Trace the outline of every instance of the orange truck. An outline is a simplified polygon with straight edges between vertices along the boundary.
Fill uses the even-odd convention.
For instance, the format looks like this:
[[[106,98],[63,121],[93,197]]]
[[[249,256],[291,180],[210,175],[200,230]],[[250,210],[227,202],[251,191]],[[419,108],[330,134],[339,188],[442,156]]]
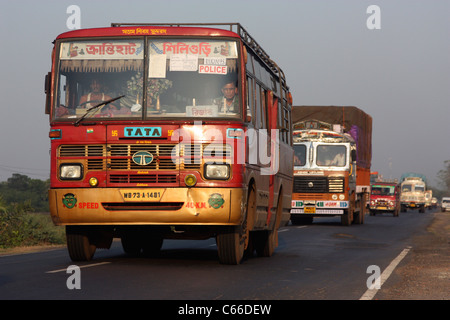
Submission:
[[[372,118],[359,108],[351,106],[294,106],[293,111],[294,176],[291,212],[291,223],[296,224],[311,223],[314,217],[327,216],[340,216],[342,225],[363,224],[367,209],[366,204],[370,190],[371,144],[372,134]]]

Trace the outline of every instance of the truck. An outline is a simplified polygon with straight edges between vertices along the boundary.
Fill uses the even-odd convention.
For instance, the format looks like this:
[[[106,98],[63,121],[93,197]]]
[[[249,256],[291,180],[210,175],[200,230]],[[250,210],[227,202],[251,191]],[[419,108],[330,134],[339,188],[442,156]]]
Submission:
[[[449,211],[450,211],[450,197],[443,197],[441,203],[441,210],[442,212]]]
[[[401,204],[401,212],[406,212],[408,208],[411,209],[419,209],[420,214],[425,212],[426,199],[425,201],[426,182],[426,178],[424,175],[417,173],[404,173],[401,178],[401,194],[400,198]]]
[[[312,223],[314,217],[329,216],[340,216],[342,225],[363,224],[367,208],[366,204],[370,190],[370,177],[372,142],[372,117],[359,108],[352,106],[293,106],[294,181],[292,197],[291,218],[292,224],[299,224]]]
[[[432,201],[433,197],[432,194],[432,190],[430,189],[425,191],[425,208],[429,210],[433,209],[432,208]]]
[[[398,217],[400,209],[400,190],[398,182],[391,182],[381,181],[375,183],[371,185],[370,199],[369,204],[370,215],[375,215],[378,213],[392,213],[394,217]]]

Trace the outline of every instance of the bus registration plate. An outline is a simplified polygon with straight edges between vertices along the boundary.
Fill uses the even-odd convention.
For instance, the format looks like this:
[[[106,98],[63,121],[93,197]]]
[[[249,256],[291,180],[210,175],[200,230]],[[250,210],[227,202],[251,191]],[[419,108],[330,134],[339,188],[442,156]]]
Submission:
[[[305,207],[304,209],[304,213],[309,213],[309,214],[313,213],[312,214],[316,212],[316,208],[314,207]]]
[[[121,195],[124,201],[132,201],[136,202],[143,201],[147,202],[152,201],[160,201],[161,198],[165,190],[166,189],[153,189],[149,190],[135,189],[124,189],[120,190]]]

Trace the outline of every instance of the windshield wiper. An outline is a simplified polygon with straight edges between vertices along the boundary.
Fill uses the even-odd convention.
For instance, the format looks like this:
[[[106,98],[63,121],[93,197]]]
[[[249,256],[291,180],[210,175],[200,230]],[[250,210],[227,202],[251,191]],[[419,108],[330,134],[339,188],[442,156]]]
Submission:
[[[106,106],[108,104],[124,97],[126,95],[122,95],[115,98],[110,99],[102,102],[86,110],[86,112],[76,121],[74,123],[75,126],[78,126],[81,121],[90,113],[90,111],[94,110],[102,106]]]

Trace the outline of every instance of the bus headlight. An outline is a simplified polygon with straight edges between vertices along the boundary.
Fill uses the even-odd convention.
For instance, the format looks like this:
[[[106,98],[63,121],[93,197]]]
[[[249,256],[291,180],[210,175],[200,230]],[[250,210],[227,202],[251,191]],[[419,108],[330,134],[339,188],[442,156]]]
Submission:
[[[229,179],[230,175],[230,165],[228,164],[205,164],[204,170],[204,174],[205,178],[210,179],[225,180]]]
[[[82,175],[83,169],[81,164],[62,164],[60,167],[60,178],[63,180],[78,180],[82,178]]]

